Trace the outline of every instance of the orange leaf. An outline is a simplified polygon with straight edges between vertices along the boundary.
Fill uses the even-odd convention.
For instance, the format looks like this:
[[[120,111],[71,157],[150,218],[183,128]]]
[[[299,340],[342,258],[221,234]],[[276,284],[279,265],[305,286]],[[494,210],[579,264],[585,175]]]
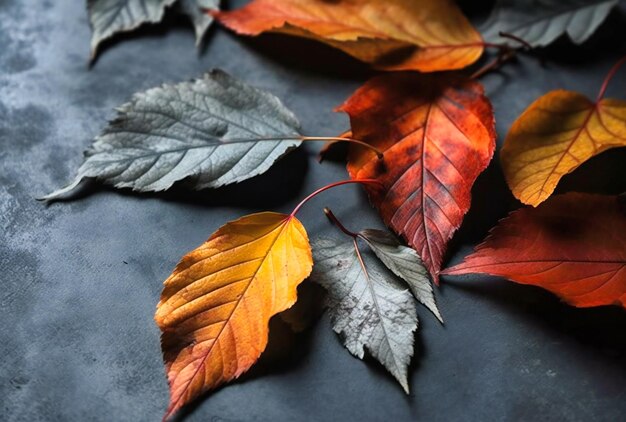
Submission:
[[[617,197],[574,193],[552,197],[536,209],[527,208],[513,212],[496,226],[484,242],[460,264],[446,270],[441,274],[456,275],[478,273],[505,277],[519,283],[539,286],[556,294],[567,302],[578,307],[587,307],[614,304],[626,307],[626,213],[620,208]]]
[[[231,12],[211,12],[219,21],[239,34],[255,36],[268,31],[288,34],[318,40],[341,50],[359,59],[386,70],[418,70],[426,72],[463,68],[475,62],[482,54],[484,45],[481,36],[472,26],[452,0],[388,0],[382,1],[360,0],[255,0],[242,8]]]
[[[495,123],[490,102],[483,94],[483,87],[477,82],[450,75],[422,75],[413,72],[379,76],[369,81],[338,109],[349,114],[354,137],[371,144],[384,152],[384,158],[379,160],[373,151],[350,145],[348,170],[352,179],[371,178],[379,180],[383,186],[367,185],[371,201],[378,208],[385,223],[404,238],[420,255],[436,282],[448,241],[459,226],[470,206],[472,186],[476,178],[488,165],[495,147]]]
[[[170,388],[170,402],[166,418],[204,392],[236,378],[249,369],[257,360],[268,342],[268,322],[272,316],[290,307],[296,302],[298,285],[308,276],[312,268],[311,250],[305,229],[296,218],[281,214],[266,212],[244,217],[221,227],[207,242],[184,257],[164,284],[164,289],[154,317],[162,332],[162,347]]]
[[[501,154],[502,167],[509,186],[516,197],[525,204],[536,206],[548,198],[553,192],[562,176],[571,172],[588,159],[608,149],[626,145],[626,102],[614,99],[603,99],[595,103],[579,93],[561,90],[548,93],[537,100],[515,121],[506,138]]]

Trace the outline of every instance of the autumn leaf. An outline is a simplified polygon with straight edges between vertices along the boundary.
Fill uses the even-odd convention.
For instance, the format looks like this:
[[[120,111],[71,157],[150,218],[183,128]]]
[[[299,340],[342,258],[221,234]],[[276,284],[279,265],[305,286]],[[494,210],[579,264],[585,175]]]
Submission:
[[[292,306],[296,301],[297,287],[310,273],[312,266],[311,250],[305,229],[295,217],[276,213],[265,212],[244,217],[223,226],[204,244],[184,257],[164,284],[164,289],[154,317],[162,332],[162,347],[170,388],[170,404],[166,414],[166,418],[203,393],[238,377],[255,363],[265,348],[268,340],[268,323],[272,316]]]
[[[350,146],[348,170],[352,179],[368,178],[380,180],[382,186],[368,185],[367,189],[373,204],[378,208],[385,223],[416,249],[436,282],[448,241],[460,225],[470,206],[472,185],[477,177],[488,165],[495,147],[495,123],[490,102],[483,94],[483,88],[478,82],[451,75],[422,75],[410,73],[377,76],[362,87],[337,110],[349,113],[353,136],[374,146],[385,153],[381,160],[371,151]]]
[[[399,243],[395,237],[385,231],[372,229],[365,229],[358,234],[359,238],[365,241],[371,249],[380,260],[391,272],[405,281],[416,299],[425,306],[436,316],[439,321],[443,323],[443,319],[436,304],[432,287],[430,280],[428,276],[428,271],[425,267],[421,259],[414,249],[405,246]]]
[[[551,91],[532,103],[514,123],[508,133],[501,151],[501,163],[507,182],[515,197],[524,203],[536,206],[545,200],[552,194],[561,178],[592,157],[606,150],[626,145],[626,101],[602,98],[610,77],[625,60],[623,59],[611,70],[595,103],[582,94],[563,90]]]
[[[211,9],[216,10],[218,8],[220,0],[179,0],[178,4],[181,11],[190,18],[194,26],[196,38],[196,45],[199,46],[206,32],[213,21],[213,17],[211,15],[204,12],[205,9]]]
[[[510,34],[522,39],[534,47],[543,47],[548,45],[560,36],[566,33],[575,44],[581,44],[589,38],[602,23],[619,0],[498,0],[490,17],[480,29],[486,42],[497,43],[507,43],[506,39],[499,36],[499,32]]]
[[[143,192],[167,190],[175,183],[184,179],[195,189],[214,188],[242,181],[267,171],[277,159],[300,144],[298,132],[299,121],[275,96],[250,86],[217,69],[198,80],[154,88],[134,96],[132,100],[118,109],[118,115],[95,141],[90,150],[86,151],[86,159],[73,183],[42,198],[47,200],[56,198],[74,189],[84,179],[96,179],[119,188],[128,188]]]
[[[378,68],[386,70],[418,70],[426,72],[463,68],[475,62],[482,54],[484,45],[480,35],[463,15],[452,0],[389,0],[385,1],[351,0],[330,1],[320,0],[255,0],[240,9],[228,12],[211,12],[219,21],[239,34],[255,36],[265,32],[276,32],[308,38],[326,43]]]
[[[409,389],[407,378],[407,369],[414,351],[414,333],[418,324],[415,302],[407,288],[385,268],[379,260],[367,253],[360,252],[357,240],[345,242],[328,239],[319,239],[313,243],[314,258],[316,263],[312,276],[312,280],[322,285],[328,292],[326,303],[329,311],[334,331],[340,335],[345,346],[355,356],[363,360],[365,349],[386,368],[399,382],[408,395]]]
[[[88,13],[93,32],[91,43],[91,53],[92,59],[96,55],[98,47],[102,41],[111,37],[116,33],[130,31],[145,23],[153,23],[160,22],[167,7],[173,4],[177,0],[88,0],[87,5]]]
[[[504,277],[519,283],[538,286],[553,292],[570,304],[579,307],[588,307],[614,304],[626,307],[626,216],[620,208],[617,197],[574,193],[553,197],[536,208],[525,208],[512,213],[495,227],[485,241],[460,264],[443,271],[447,275],[458,275],[478,273]]]

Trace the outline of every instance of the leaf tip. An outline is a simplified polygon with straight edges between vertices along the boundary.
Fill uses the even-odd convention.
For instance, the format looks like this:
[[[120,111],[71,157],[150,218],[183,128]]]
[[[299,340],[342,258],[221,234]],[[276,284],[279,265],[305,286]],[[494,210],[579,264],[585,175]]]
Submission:
[[[83,181],[82,177],[77,177],[72,183],[67,186],[54,191],[46,195],[39,197],[34,198],[38,201],[43,202],[50,202],[56,200],[60,197],[66,193],[70,192],[76,188]]]
[[[409,395],[410,393],[410,389],[406,375],[401,379],[402,378],[398,378],[398,382],[399,382],[402,388],[406,395]]]

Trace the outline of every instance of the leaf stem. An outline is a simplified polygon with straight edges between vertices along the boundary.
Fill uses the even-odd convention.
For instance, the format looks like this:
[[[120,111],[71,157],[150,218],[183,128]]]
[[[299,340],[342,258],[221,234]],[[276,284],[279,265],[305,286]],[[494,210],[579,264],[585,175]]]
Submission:
[[[363,141],[356,139],[348,137],[341,137],[343,136],[335,137],[314,137],[304,136],[300,138],[303,141],[323,141],[342,142],[346,142],[355,144],[369,149],[376,153],[378,159],[383,159],[383,152],[374,146]]]
[[[344,233],[349,236],[355,239],[359,236],[358,234],[351,231],[346,228],[337,218],[328,207],[325,207],[323,211],[332,224],[333,224],[338,228]]]
[[[374,151],[379,159],[383,159],[383,153],[377,148],[363,141],[347,137],[323,137],[311,136],[289,135],[284,136],[249,138],[243,138],[225,139],[221,142],[225,144],[247,143],[252,142],[269,141],[296,140],[306,142],[318,142],[322,141],[347,142],[362,146],[371,150]]]
[[[515,41],[521,44],[526,50],[530,50],[533,48],[532,45],[520,37],[516,36],[516,35],[500,31],[499,33],[498,33],[500,37],[507,38],[511,40]]]
[[[511,60],[517,56],[517,52],[521,49],[527,51],[533,49],[532,45],[520,37],[515,35],[500,31],[498,36],[509,39],[521,44],[521,47],[513,48],[505,44],[500,44],[484,43],[486,47],[500,48],[497,57],[492,61],[483,66],[470,76],[471,79],[476,79],[491,71],[500,67],[505,63]]]
[[[626,56],[624,56],[616,63],[612,67],[607,74],[604,80],[596,99],[596,103],[600,101],[603,98],[606,91],[611,80],[619,69],[626,61]]]
[[[500,67],[505,63],[509,61],[514,58],[517,54],[516,49],[507,49],[509,50],[504,50],[492,61],[488,63],[479,69],[470,76],[470,79],[476,79],[491,71]]]
[[[332,188],[348,184],[381,184],[381,182],[375,179],[356,179],[352,180],[346,180],[338,182],[333,183],[322,187],[310,194],[306,197],[296,206],[292,212],[289,217],[294,217],[299,211],[304,204],[314,197],[323,192]]]

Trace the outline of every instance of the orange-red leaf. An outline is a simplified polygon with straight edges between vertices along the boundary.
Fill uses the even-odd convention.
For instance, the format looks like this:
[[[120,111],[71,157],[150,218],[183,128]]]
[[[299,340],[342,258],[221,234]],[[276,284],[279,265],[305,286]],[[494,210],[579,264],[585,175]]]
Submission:
[[[523,203],[537,206],[552,194],[562,176],[571,172],[588,159],[610,148],[626,146],[626,101],[611,99],[603,99],[595,103],[583,95],[575,92],[559,90],[548,93],[536,100],[513,124],[506,138],[501,154],[501,160],[506,179],[514,195]]]
[[[448,241],[459,226],[470,206],[472,185],[477,177],[488,165],[495,147],[495,124],[491,104],[483,94],[483,87],[477,82],[454,76],[401,73],[380,76],[369,81],[338,109],[349,113],[353,137],[372,144],[384,153],[384,158],[379,160],[374,152],[357,146],[350,146],[348,170],[352,178],[376,178],[383,186],[367,185],[371,201],[378,208],[385,223],[404,238],[421,256],[436,282]]]
[[[326,43],[364,61],[386,70],[418,70],[426,72],[463,68],[475,62],[482,54],[484,44],[480,35],[472,26],[452,0],[388,0],[382,1],[360,0],[254,0],[243,8],[229,12],[211,12],[220,22],[238,33],[253,36],[270,31],[310,38]]]
[[[166,418],[172,415],[180,408],[204,392],[236,378],[249,369],[257,360],[267,345],[269,319],[274,315],[292,306],[297,299],[297,287],[309,274],[312,268],[312,257],[306,230],[296,218],[281,214],[267,212],[247,216],[223,226],[204,244],[184,257],[164,284],[164,289],[154,317],[162,332],[162,347],[170,388],[170,402]]]
[[[505,277],[518,283],[535,285],[553,292],[567,302],[578,307],[587,307],[614,304],[626,307],[626,214],[619,204],[618,197],[573,193],[553,197],[535,209],[527,208],[516,211],[499,223],[481,245],[460,264],[446,270],[441,274],[456,275],[479,273]]]

